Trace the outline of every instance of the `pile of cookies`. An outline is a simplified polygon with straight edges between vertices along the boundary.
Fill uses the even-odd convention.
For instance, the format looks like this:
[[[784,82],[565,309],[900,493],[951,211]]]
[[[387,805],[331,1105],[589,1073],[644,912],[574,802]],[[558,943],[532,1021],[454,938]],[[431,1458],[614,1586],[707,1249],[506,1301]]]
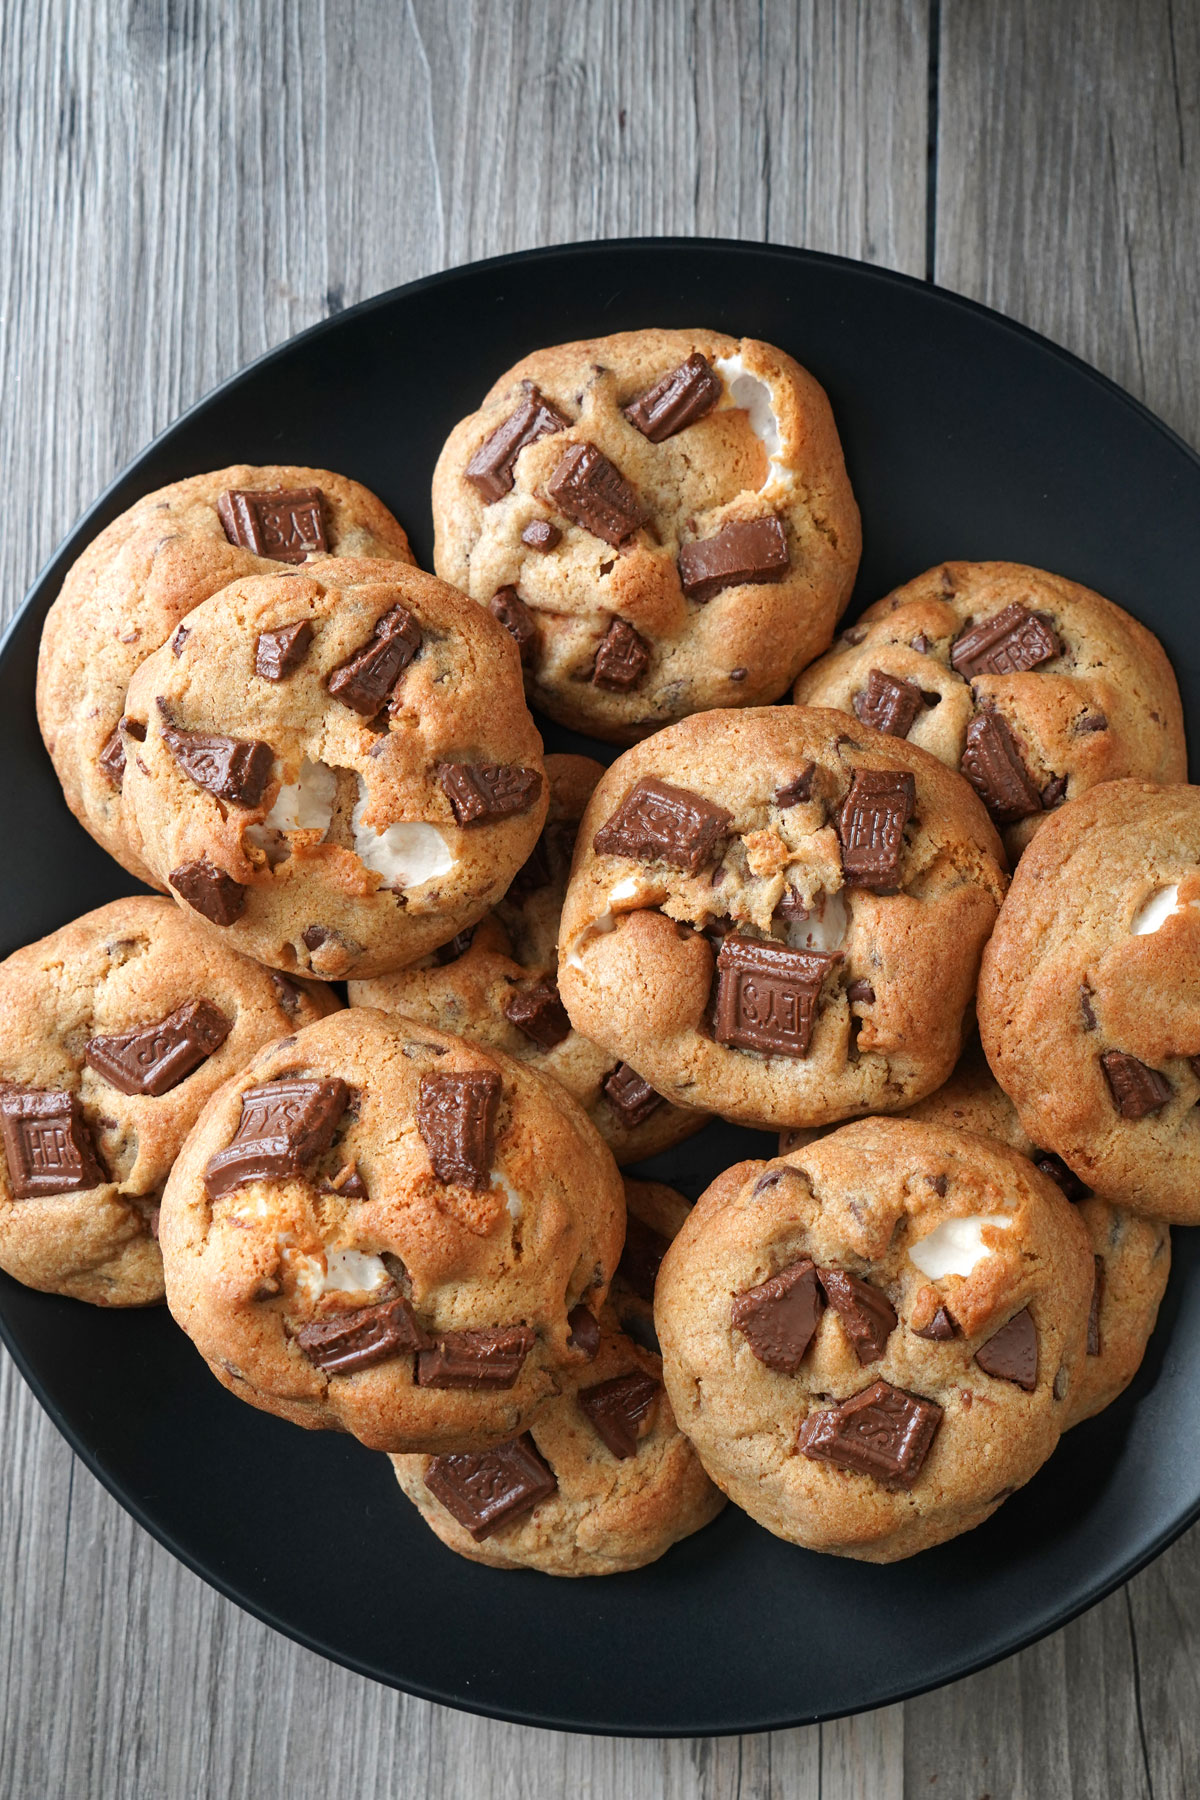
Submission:
[[[1167,1280],[1170,1223],[1200,1219],[1200,791],[1189,787],[1176,681],[1156,638],[1113,603],[1063,578],[1009,563],[945,563],[874,604],[833,641],[859,565],[860,523],[829,404],[817,382],[780,349],[707,331],[644,330],[537,352],[506,374],[448,438],[433,475],[436,577],[416,568],[404,531],[374,494],[326,469],[235,466],[151,493],[105,529],[71,570],[44,627],[38,717],[69,808],[94,838],[152,891],[88,913],[0,964],[0,1266],[27,1285],[107,1307],[166,1303],[222,1385],[251,1404],[310,1428],[340,1428],[391,1459],[399,1486],[446,1545],[475,1561],[581,1576],[642,1566],[735,1502],[782,1539],[875,1562],[906,1556],[979,1524],[1044,1463],[1064,1430],[1113,1401],[1137,1372]],[[780,1133],[777,1157],[720,1170],[697,1202],[619,1169],[676,1146],[714,1117]],[[530,708],[624,750],[611,763],[544,751]]]

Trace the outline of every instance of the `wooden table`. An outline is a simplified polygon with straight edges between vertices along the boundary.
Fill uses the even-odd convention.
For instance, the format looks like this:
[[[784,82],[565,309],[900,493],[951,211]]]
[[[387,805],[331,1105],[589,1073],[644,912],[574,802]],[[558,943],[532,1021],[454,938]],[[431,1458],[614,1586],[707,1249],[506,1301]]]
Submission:
[[[0,350],[4,497],[0,557],[6,618],[54,544],[125,460],[196,397],[270,345],[360,298],[448,265],[524,246],[624,234],[707,234],[811,245],[931,278],[1028,322],[1113,375],[1193,442],[1200,441],[1200,6],[1181,0],[592,0],[6,0],[0,11]],[[387,1691],[297,1648],[216,1596],[136,1527],[78,1463],[0,1355],[0,1792],[5,1800],[372,1796],[526,1800],[800,1796],[858,1800],[1177,1796],[1200,1793],[1200,1537],[1194,1531],[1121,1592],[1045,1643],[955,1687],[852,1721],[740,1740],[628,1742],[557,1735],[482,1721]]]

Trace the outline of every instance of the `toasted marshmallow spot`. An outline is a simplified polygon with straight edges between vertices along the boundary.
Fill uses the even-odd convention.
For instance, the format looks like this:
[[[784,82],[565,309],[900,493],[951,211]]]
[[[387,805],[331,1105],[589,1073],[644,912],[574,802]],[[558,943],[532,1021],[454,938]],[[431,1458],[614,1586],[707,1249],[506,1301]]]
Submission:
[[[1135,935],[1149,935],[1158,932],[1169,917],[1185,909],[1178,901],[1178,884],[1169,884],[1153,892],[1137,911],[1131,923],[1131,933]]]
[[[382,876],[387,886],[399,889],[412,888],[446,874],[454,867],[456,859],[440,830],[425,822],[397,822],[380,834],[362,822],[367,796],[360,780],[360,796],[352,812],[355,849],[365,866]]]
[[[764,380],[746,370],[740,354],[716,359],[714,366],[725,382],[730,404],[745,410],[752,430],[764,445],[771,465],[768,480],[777,472],[781,447],[781,436],[778,417],[772,405],[770,388]]]
[[[930,1279],[935,1280],[951,1275],[966,1276],[972,1273],[975,1266],[992,1252],[983,1240],[982,1233],[985,1226],[1006,1229],[1012,1225],[1011,1216],[995,1214],[949,1218],[908,1248],[908,1255],[918,1269]]]
[[[524,1203],[523,1196],[500,1170],[492,1170],[492,1187],[504,1193],[508,1212],[515,1223],[522,1217]]]
[[[272,808],[264,821],[265,826],[285,831],[305,829],[328,830],[336,795],[337,780],[335,771],[326,765],[303,758],[296,782],[283,784]]]
[[[836,950],[844,943],[849,923],[849,913],[844,894],[840,891],[833,894],[825,894],[807,919],[789,921],[787,928],[787,942],[790,947],[828,952]]]

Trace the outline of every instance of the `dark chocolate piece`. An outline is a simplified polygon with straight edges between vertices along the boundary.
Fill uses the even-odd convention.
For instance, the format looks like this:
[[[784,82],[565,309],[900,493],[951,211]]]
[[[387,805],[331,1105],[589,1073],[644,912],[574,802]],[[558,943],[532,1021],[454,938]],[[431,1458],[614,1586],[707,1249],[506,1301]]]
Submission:
[[[940,1305],[924,1328],[919,1329],[914,1327],[914,1334],[928,1340],[939,1342],[949,1341],[957,1335],[957,1324],[945,1305]]]
[[[508,585],[497,590],[488,603],[489,611],[513,638],[517,644],[522,665],[529,665],[534,660],[538,639],[538,628],[533,614],[521,599],[515,587]]]
[[[848,984],[846,990],[846,997],[850,1003],[873,1004],[876,999],[875,991],[870,982],[860,977]]]
[[[1038,1361],[1038,1345],[1036,1329],[1027,1305],[1013,1317],[979,1348],[974,1359],[979,1367],[994,1378],[1010,1381],[1028,1392],[1034,1391],[1037,1383]]]
[[[595,655],[591,679],[593,684],[617,692],[627,691],[638,685],[650,662],[650,648],[647,642],[626,619],[613,617]]]
[[[535,518],[521,532],[521,541],[528,547],[540,553],[547,553],[553,550],[561,540],[562,533],[558,527],[549,521]]]
[[[519,1438],[489,1450],[433,1456],[425,1469],[425,1486],[477,1542],[503,1526],[524,1515],[557,1490],[557,1482],[548,1464],[540,1456],[528,1431]]]
[[[1054,1181],[1069,1201],[1078,1202],[1089,1197],[1092,1191],[1073,1173],[1062,1158],[1051,1152],[1034,1151],[1032,1157],[1036,1167]]]
[[[487,505],[503,498],[513,488],[515,462],[524,448],[544,437],[565,430],[571,422],[549,402],[531,382],[525,382],[525,397],[513,412],[484,441],[471,457],[465,468],[465,476],[476,488]]]
[[[375,718],[392,696],[398,681],[421,647],[422,635],[420,624],[404,606],[397,604],[376,623],[372,637],[326,677],[326,686],[329,693],[367,719]]]
[[[854,694],[852,703],[855,712],[861,721],[885,734],[905,739],[924,703],[921,690],[910,682],[873,667],[869,673],[867,689]]]
[[[694,875],[716,857],[718,846],[723,845],[732,816],[728,810],[694,793],[653,778],[641,779],[596,834],[593,848],[599,853],[625,856],[646,862],[661,860]]]
[[[1106,715],[1101,711],[1087,713],[1077,722],[1075,729],[1077,733],[1086,734],[1108,730],[1108,721]]]
[[[883,1356],[889,1338],[897,1323],[896,1311],[885,1295],[876,1287],[844,1270],[820,1269],[819,1278],[828,1300],[837,1313],[861,1364],[867,1365]]]
[[[789,886],[784,890],[774,910],[774,916],[787,921],[803,921],[810,917],[810,909],[805,904],[797,890]],[[728,935],[727,931],[721,935]]]
[[[98,756],[98,764],[113,787],[118,789],[122,786],[126,760],[124,745],[121,734],[120,721],[109,736]]]
[[[847,884],[880,893],[892,892],[898,887],[905,827],[915,807],[915,777],[910,771],[854,771],[850,791],[838,814],[837,827],[842,849],[843,870]]]
[[[1061,653],[1061,645],[1047,619],[1014,602],[989,619],[971,627],[956,638],[951,648],[950,659],[955,670],[966,679],[985,674],[1002,675],[1029,670]]]
[[[436,1179],[445,1184],[461,1184],[482,1192],[490,1188],[494,1143],[495,1121],[501,1095],[502,1081],[498,1071],[429,1073],[421,1077],[417,1115],[418,1130],[428,1150]]]
[[[600,1342],[600,1327],[595,1315],[586,1305],[578,1304],[568,1312],[568,1347],[580,1351],[591,1361],[598,1353]]]
[[[475,927],[471,927],[457,935],[446,944],[439,947],[435,953],[436,962],[441,966],[445,966],[457,960],[468,951],[474,938]]]
[[[410,1302],[403,1297],[396,1298],[358,1309],[337,1311],[308,1323],[296,1333],[296,1341],[310,1362],[326,1372],[344,1374],[372,1366],[396,1355],[420,1351],[428,1342],[427,1336],[415,1318]]]
[[[798,1057],[806,1057],[811,1043],[821,985],[827,973],[840,958],[837,954],[789,948],[771,941],[760,941],[731,934],[724,939],[717,961],[718,982],[714,1033],[716,1040],[733,1048]]]
[[[624,1245],[616,1272],[620,1280],[637,1296],[648,1303],[652,1303],[659,1268],[669,1246],[669,1240],[651,1228],[633,1214],[628,1212]]]
[[[420,1350],[417,1358],[416,1385],[427,1388],[484,1391],[509,1389],[515,1385],[525,1360],[535,1342],[535,1332],[525,1325],[504,1328],[463,1330],[438,1334],[432,1348]]]
[[[482,763],[450,763],[439,765],[437,771],[439,781],[451,804],[457,823],[463,827],[519,814],[531,809],[541,795],[542,777],[539,772],[514,764]]]
[[[1118,1051],[1108,1051],[1100,1059],[1114,1105],[1122,1118],[1135,1121],[1160,1111],[1172,1095],[1171,1085],[1160,1072],[1149,1067],[1134,1056]]]
[[[190,629],[184,625],[180,625],[172,636],[171,643],[172,654],[178,659],[182,654],[187,640],[190,635]]]
[[[164,723],[162,730],[163,741],[182,770],[195,784],[221,800],[244,807],[257,807],[270,778],[274,759],[272,747],[262,740],[244,740],[222,735],[186,730]]]
[[[361,1200],[368,1198],[368,1190],[356,1163],[352,1161],[344,1164],[332,1178],[323,1178],[319,1184],[320,1191],[337,1194],[344,1198],[349,1198]]]
[[[1099,1356],[1102,1350],[1100,1331],[1100,1316],[1104,1293],[1105,1273],[1105,1263],[1103,1257],[1097,1255],[1093,1256],[1094,1269],[1094,1278],[1087,1327],[1086,1355]]]
[[[279,681],[292,672],[302,663],[310,647],[313,636],[313,625],[305,619],[259,635],[256,641],[255,670],[257,676],[270,681]]]
[[[324,521],[323,492],[317,488],[291,490],[227,490],[218,498],[217,509],[228,542],[252,550],[256,555],[290,563],[301,563],[311,554],[327,552],[328,544]]]
[[[810,1258],[802,1258],[762,1283],[732,1298],[731,1325],[745,1337],[753,1354],[770,1369],[783,1374],[796,1374],[817,1330],[824,1305],[815,1267]]]
[[[62,1090],[47,1090],[16,1086],[0,1089],[0,1128],[13,1196],[17,1200],[87,1190],[106,1181],[78,1095]]]
[[[1043,811],[1041,797],[1031,778],[1005,718],[993,709],[988,709],[977,715],[968,726],[960,768],[997,823],[1008,824]]]
[[[253,1180],[280,1180],[298,1175],[306,1165],[328,1150],[349,1099],[349,1089],[342,1079],[336,1077],[317,1079],[282,1079],[249,1089],[241,1095],[241,1120],[228,1146],[209,1159],[204,1178],[208,1199],[214,1200]]]
[[[206,859],[202,858],[169,871],[168,882],[183,901],[211,922],[220,926],[227,926],[239,919],[245,907],[248,889],[234,880],[227,872],[218,868]]]
[[[540,978],[529,986],[513,988],[504,998],[502,1009],[506,1018],[544,1051],[552,1049],[566,1038],[571,1030],[571,1023],[554,984],[546,978]]]
[[[809,1415],[798,1434],[797,1449],[807,1457],[870,1476],[888,1487],[911,1488],[917,1480],[941,1423],[944,1411],[940,1405],[879,1380],[840,1404]]]
[[[679,547],[678,566],[684,595],[701,603],[709,601],[719,592],[732,585],[781,581],[790,566],[785,530],[777,517],[769,517],[732,522],[710,538],[685,542]]]
[[[602,1090],[622,1125],[631,1130],[642,1125],[663,1102],[663,1097],[628,1064],[622,1061],[603,1079]]]
[[[304,991],[295,983],[277,971],[268,970],[279,1004],[293,1019],[297,1017]]]
[[[567,450],[547,482],[546,491],[567,519],[615,547],[621,546],[646,523],[648,515],[636,491],[605,455],[591,443],[575,443]]]
[[[161,1097],[179,1084],[214,1053],[229,1035],[233,1023],[209,1000],[197,999],[182,1004],[162,1019],[118,1034],[93,1038],[84,1045],[85,1061],[121,1093]]]
[[[578,1404],[612,1454],[620,1460],[635,1455],[638,1443],[638,1427],[645,1420],[661,1391],[662,1383],[641,1371],[637,1370],[579,1390],[577,1394]]]
[[[809,801],[812,796],[812,786],[816,771],[815,763],[809,762],[790,782],[776,789],[774,798],[777,807],[786,808]]]
[[[650,441],[657,444],[674,435],[711,411],[721,397],[723,383],[702,354],[694,353],[623,408],[626,419]]]

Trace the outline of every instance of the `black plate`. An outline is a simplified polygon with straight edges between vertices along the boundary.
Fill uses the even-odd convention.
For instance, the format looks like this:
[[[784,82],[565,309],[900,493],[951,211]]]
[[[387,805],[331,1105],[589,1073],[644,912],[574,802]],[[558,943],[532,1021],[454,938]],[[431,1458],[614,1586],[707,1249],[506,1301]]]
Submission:
[[[32,1292],[0,1276],[0,1331],[36,1394],[86,1464],[149,1531],[216,1587],[281,1631],[353,1668],[422,1696],[518,1721],[593,1731],[661,1735],[764,1730],[875,1706],[955,1678],[1030,1642],[1093,1603],[1167,1545],[1200,1511],[1200,1301],[1195,1233],[1175,1233],[1175,1267],[1157,1334],[1133,1390],[1098,1419],[1070,1433],[1045,1469],[979,1531],[897,1567],[875,1568],[802,1552],[773,1538],[733,1510],[646,1571],[584,1584],[476,1567],[443,1550],[397,1491],[386,1460],[333,1433],[306,1433],[246,1407],[220,1389],[164,1311],[118,1315]],[[897,275],[813,254],[730,242],[647,241],[574,246],[495,260],[422,281],[346,312],[267,356],[190,411],[117,479],[42,574],[0,651],[0,841],[6,845],[3,954],[132,887],[67,814],[35,727],[33,692],[38,630],[70,562],[105,523],[151,487],[238,460],[332,466],[376,489],[407,526],[422,564],[430,559],[429,479],[442,439],[506,366],[536,346],[645,324],[714,327],[779,343],[812,369],[830,392],[865,522],[865,551],[855,608],[942,558],[1004,558],[1039,564],[1099,588],[1156,629],[1178,670],[1189,725],[1200,720],[1194,581],[1200,562],[1200,461],[1145,410],[1083,364],[995,314]],[[692,1195],[732,1160],[769,1148],[774,1140],[716,1125],[657,1166]],[[584,745],[548,726],[548,748]]]

